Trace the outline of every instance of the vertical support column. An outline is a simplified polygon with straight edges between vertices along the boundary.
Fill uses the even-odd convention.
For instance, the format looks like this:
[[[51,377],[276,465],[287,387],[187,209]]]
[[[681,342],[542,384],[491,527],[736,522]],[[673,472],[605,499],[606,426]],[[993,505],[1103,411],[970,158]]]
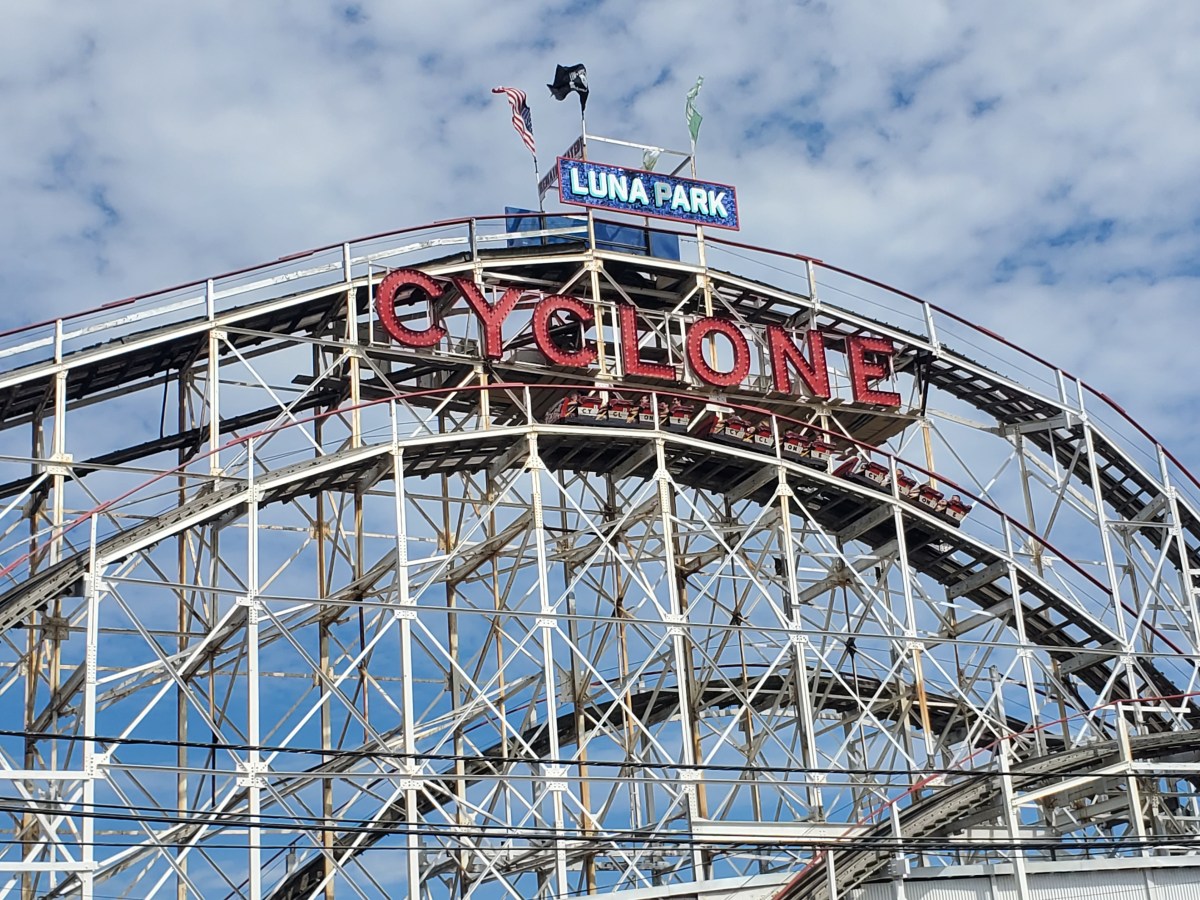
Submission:
[[[1019,900],[1029,900],[1030,896],[1025,856],[1020,846],[1020,820],[1015,804],[1015,799],[1009,761],[1009,741],[1004,739],[999,749],[999,759],[1005,821],[1010,841],[1014,848],[1012,859],[1014,875]]]
[[[465,805],[466,787],[466,769],[465,762],[467,747],[465,735],[460,718],[460,710],[463,700],[463,680],[459,667],[451,665],[447,677],[447,685],[450,695],[450,715],[454,725],[453,737],[454,769],[455,776],[452,789],[455,800],[455,822],[459,829],[469,828]],[[457,608],[457,583],[448,578],[444,583],[446,618],[446,646],[451,659],[459,660],[459,628]],[[457,542],[452,532],[452,519],[450,505],[451,494],[449,476],[443,473],[439,476],[442,492],[442,530],[438,537],[439,550],[448,555],[453,553]],[[469,890],[467,880],[469,859],[465,850],[460,849],[455,855],[458,863],[459,895],[465,897]],[[439,416],[439,428],[445,430],[445,414]]]
[[[177,555],[177,581],[180,587],[176,590],[178,621],[177,653],[183,658],[189,646],[192,622],[192,611],[188,588],[188,551],[192,537],[184,531],[176,537]],[[176,813],[181,816],[189,810],[188,793],[188,725],[189,703],[185,692],[176,688],[176,762],[178,769],[176,780]],[[195,423],[188,420],[188,411],[191,407],[191,367],[181,370],[176,381],[178,402],[177,419],[177,433],[182,434]],[[179,474],[177,478],[177,502],[180,507],[186,502],[188,479],[184,469],[190,451],[181,447],[177,455]],[[185,849],[181,847],[176,850],[175,868],[182,875],[186,875],[189,857]],[[188,891],[185,877],[177,877],[176,882],[176,900],[186,900]]]
[[[66,451],[65,440],[66,395],[67,371],[63,369],[55,373],[54,392],[54,424],[52,436],[51,458],[52,488],[51,537],[49,557],[49,564],[54,565],[62,559],[63,538],[62,534],[64,501],[63,491],[67,467],[71,460]],[[61,331],[61,319],[56,325]],[[61,348],[55,352],[61,354]]]
[[[657,483],[662,533],[664,571],[669,593],[669,608],[667,628],[672,644],[674,665],[677,681],[678,709],[681,737],[681,756],[680,781],[684,796],[690,829],[703,814],[699,793],[699,774],[697,769],[696,724],[694,720],[691,686],[694,678],[687,632],[688,614],[681,595],[676,562],[676,541],[672,513],[671,480],[666,464],[664,439],[655,437],[656,464],[655,479]],[[691,849],[693,870],[697,879],[710,877],[702,849],[695,845]]]
[[[322,779],[321,792],[322,826],[321,845],[325,855],[323,876],[325,880],[324,897],[328,900],[334,899],[335,835],[338,822],[334,816],[333,780],[327,775]],[[322,619],[319,634],[319,665],[323,678],[320,688],[322,695],[320,723],[323,762],[327,764],[332,761],[332,723],[329,709],[330,703],[323,697],[328,691],[327,684],[336,680],[330,666],[330,629],[328,623]]]
[[[928,702],[924,686],[922,656],[924,646],[916,630],[916,614],[912,586],[912,575],[908,558],[904,516],[899,495],[896,462],[894,456],[889,460],[893,523],[896,534],[898,568],[900,569],[905,610],[904,635],[904,646],[899,649],[901,654],[911,653],[914,679],[926,753],[926,766],[934,765],[934,744]]]
[[[260,741],[259,670],[259,629],[260,601],[257,594],[259,588],[258,567],[258,531],[259,497],[255,482],[255,458],[254,439],[250,438],[247,445],[248,470],[247,497],[247,522],[248,534],[247,557],[247,620],[246,631],[247,653],[247,741],[250,746],[245,767],[244,785],[248,794],[248,808],[250,819],[248,831],[248,856],[249,900],[262,900],[261,803],[261,790],[263,786],[262,767],[259,748]]]
[[[1151,855],[1147,845],[1147,834],[1141,797],[1141,786],[1135,768],[1124,704],[1117,703],[1115,707],[1117,715],[1118,740],[1125,768],[1130,820],[1139,843],[1138,853],[1143,857]]]
[[[927,333],[927,337],[931,348],[935,355],[939,355],[941,347],[939,338],[937,333],[935,321],[932,308],[928,302],[922,301],[923,310]]]
[[[351,570],[353,579],[361,578],[365,570],[364,493],[361,485],[355,488],[353,498],[353,532],[355,540],[353,561]],[[362,702],[363,742],[367,742],[371,738],[366,724],[370,717],[369,699],[370,692],[367,683],[369,656],[363,656],[358,663],[358,692]],[[365,648],[367,643],[365,608],[359,605],[357,612],[360,648]]]
[[[805,766],[812,771],[820,768],[816,753],[816,730],[808,674],[807,656],[810,639],[802,630],[803,624],[798,607],[799,594],[790,507],[795,496],[787,481],[786,469],[779,465],[777,495],[780,507],[780,529],[788,596],[786,612],[793,653],[794,683],[801,728],[802,750]],[[815,786],[826,781],[824,773],[810,771],[807,775],[806,793],[813,821],[824,822],[823,795],[821,788]]]
[[[84,663],[85,667],[82,732],[85,738],[94,738],[99,732],[97,721],[97,691],[99,612],[101,586],[96,552],[97,536],[97,517],[93,516],[90,522],[88,567],[84,579],[87,606]],[[84,870],[81,874],[81,900],[94,900],[95,830],[95,780],[98,774],[98,749],[96,740],[84,740],[82,751],[82,765],[85,775],[83,786],[83,819],[81,824],[82,858]]]
[[[1015,551],[1010,520],[1005,517],[1002,521],[1007,559],[1008,575],[1010,586],[1010,597],[1013,609],[1013,624],[1020,645],[1017,651],[1021,661],[1023,679],[1025,683],[1027,701],[1029,705],[1028,725],[1033,731],[1033,735],[1039,756],[1044,756],[1048,753],[1045,730],[1036,726],[1041,725],[1038,710],[1038,701],[1032,661],[1033,650],[1028,640],[1025,619],[1025,611],[1020,599],[1019,573],[1015,563]]]
[[[1000,740],[996,749],[1000,772],[1000,781],[1004,819],[1008,833],[1009,841],[1013,848],[1012,860],[1018,900],[1030,900],[1030,892],[1027,875],[1026,860],[1021,844],[1021,823],[1010,766],[1011,736],[1007,735]],[[1002,676],[993,670],[994,689],[997,700],[997,711],[1001,722],[1007,722],[1007,717],[1002,690]]]
[[[591,256],[586,263],[589,273],[592,300],[592,304],[595,314],[596,342],[598,377],[604,379],[622,375],[621,355],[617,347],[620,337],[617,333],[618,327],[616,310],[612,309],[610,314],[614,337],[613,360],[608,360],[607,343],[604,339],[605,315],[605,306],[601,301],[600,281],[599,276],[602,266],[601,261]],[[594,249],[594,234],[589,245]],[[588,213],[590,223],[591,209]]]
[[[595,819],[591,816],[591,776],[585,739],[588,723],[584,708],[590,705],[588,694],[589,675],[581,670],[576,649],[581,646],[575,596],[570,587],[576,564],[564,556],[560,564],[565,594],[564,599],[568,616],[568,639],[573,649],[570,655],[570,698],[574,708],[574,714],[578,765],[580,814],[580,830],[585,843],[595,837]],[[595,894],[597,887],[596,852],[590,852],[583,858],[584,889],[588,895]],[[560,484],[558,491],[559,519],[559,535],[568,535],[567,508],[569,504],[566,488]],[[502,676],[497,684],[502,694],[504,681]],[[493,577],[493,591],[498,590]],[[499,598],[497,593],[496,606],[499,611]],[[494,533],[494,516],[491,526]]]
[[[1168,461],[1162,447],[1155,445],[1161,477],[1168,501],[1170,516],[1169,534],[1178,554],[1181,591],[1192,628],[1191,636],[1194,646],[1200,646],[1200,607],[1198,607],[1198,593],[1181,522],[1177,489],[1171,483]]]
[[[1032,492],[1030,487],[1032,477],[1027,462],[1024,433],[1016,430],[1014,444],[1019,465],[1020,477],[1027,521],[1026,525],[1033,535],[1041,535],[1035,515]],[[1024,608],[1020,601],[1016,570],[1013,561],[1016,547],[1012,539],[1010,524],[1005,519],[1005,539],[1009,557],[1010,583],[1012,587],[1012,599],[1021,642],[1027,644],[1025,631]],[[1059,719],[1066,720],[1067,713],[1060,685],[1059,660],[1049,659],[1052,678],[1042,677],[1046,698],[1057,697]],[[1041,578],[1045,578],[1044,546],[1040,540],[1030,540],[1028,544],[1034,571]],[[1026,680],[1031,698],[1031,709],[1035,710],[1036,692],[1030,662],[1033,651],[1028,646],[1019,651],[1024,656]],[[1035,733],[1038,747],[1042,754],[1046,753],[1045,729],[1037,729]],[[1057,457],[1051,454],[1051,463],[1054,469],[1056,479],[1060,476]],[[1047,825],[1053,825],[1053,814],[1047,811],[1045,817]],[[1060,395],[1066,395],[1059,372]]]
[[[337,679],[330,666],[331,629],[326,611],[322,607],[318,628],[318,664],[324,681],[318,679],[318,687],[321,693],[320,718],[322,761],[327,764],[332,761],[332,712],[328,686]],[[337,824],[334,814],[333,779],[326,775],[321,782],[322,833],[320,842],[324,852],[324,900],[334,900],[335,837]],[[325,493],[321,490],[315,498],[315,540],[317,553],[316,596],[320,602],[328,598],[329,583],[327,562]],[[318,445],[322,444],[324,418],[314,420],[314,435]]]
[[[802,750],[805,766],[810,770],[807,775],[806,793],[813,822],[825,822],[823,789],[819,786],[827,781],[826,773],[814,771],[820,767],[816,752],[817,740],[811,693],[808,681],[808,668],[807,657],[810,640],[802,631],[803,624],[797,600],[799,595],[791,518],[791,502],[796,499],[787,481],[786,470],[781,464],[778,468],[778,485],[776,495],[779,499],[781,515],[780,530],[788,593],[787,614],[788,626],[794,657],[794,682],[799,716],[801,724]],[[839,897],[833,848],[825,851],[822,865],[825,873],[827,889],[830,900],[835,900]]]
[[[1121,601],[1120,578],[1114,560],[1110,536],[1110,527],[1096,461],[1092,427],[1085,412],[1081,422],[1088,462],[1089,475],[1092,485],[1097,524],[1100,529],[1103,555],[1111,593],[1113,612],[1122,651],[1122,660],[1120,664],[1124,670],[1128,693],[1131,698],[1137,697],[1137,686],[1132,659],[1133,650]],[[1082,413],[1085,406],[1081,383],[1079,389],[1079,405]]]
[[[820,308],[820,301],[818,296],[815,266],[811,259],[806,259],[805,262],[806,275],[809,299],[812,303],[813,313],[811,327],[815,327],[815,321],[816,315]]]
[[[1071,405],[1067,388],[1065,373],[1060,369],[1055,369],[1056,383],[1058,390],[1059,400],[1065,408],[1070,408]],[[1078,411],[1082,412],[1082,408]]]
[[[43,614],[35,610],[29,614],[23,659],[24,669],[23,728],[32,732],[37,708],[37,697],[41,663],[41,635],[40,624]],[[43,514],[44,499],[32,496],[27,509],[29,574],[33,576],[39,569],[41,550],[39,543],[39,519]],[[13,841],[24,846],[22,859],[32,859],[35,853],[39,826],[36,818],[31,812],[24,812],[14,828]],[[36,477],[45,465],[44,410],[39,408],[32,418],[30,434],[31,439],[30,458],[35,460],[31,474]],[[33,873],[26,871],[21,874],[21,900],[32,900],[36,886]],[[33,739],[27,737],[24,742],[23,757],[25,769],[33,769],[36,765],[36,747]]]
[[[546,549],[544,508],[540,476],[545,467],[540,458],[536,432],[529,432],[528,469],[530,474],[537,567],[539,610],[538,627],[541,631],[542,655],[549,754],[554,763],[548,766],[543,764],[542,779],[542,793],[550,795],[553,819],[555,872],[555,887],[557,896],[567,896],[569,888],[564,829],[565,825],[563,795],[567,788],[567,769],[561,765],[561,749],[557,728],[558,715],[557,688],[554,665],[553,636],[558,618],[558,610],[550,600],[548,557]]]
[[[31,456],[35,461],[33,474],[47,473],[50,487],[48,500],[31,497],[27,514],[29,529],[29,571],[31,575],[43,565],[53,565],[61,556],[62,495],[64,467],[61,458],[64,434],[65,390],[65,371],[55,372],[52,391],[53,423],[47,452],[44,405],[34,413],[31,425]],[[48,678],[50,697],[56,689],[61,601],[56,599],[48,610],[32,612],[28,618],[24,673],[25,685],[23,728],[31,734],[37,714],[39,688],[43,675],[43,666],[49,664]],[[42,852],[44,835],[37,817],[27,812],[22,815],[14,838],[24,846],[23,860],[35,861]],[[26,869],[21,875],[21,900],[33,900],[38,890],[39,874]],[[27,736],[24,743],[24,763],[26,770],[40,768],[36,738]],[[54,325],[54,362],[62,364],[63,323],[59,318]],[[44,547],[39,544],[39,517],[46,517],[50,526],[48,539]],[[51,749],[50,768],[56,767],[56,749]],[[51,790],[59,790],[56,783]]]
[[[224,333],[210,328],[208,335],[208,360],[206,392],[207,396],[209,459],[209,475],[216,476],[221,473],[219,446],[221,437],[220,414],[219,361],[220,345]],[[211,292],[211,280],[208,286]]]
[[[703,287],[705,295],[706,307],[706,315],[711,317],[711,298],[707,285],[707,271],[706,252],[703,226],[698,224],[695,227],[697,246],[697,259],[706,283]],[[693,179],[697,178],[697,169],[695,157],[695,142],[693,141],[690,155],[688,161],[690,165],[691,175]]]
[[[345,352],[349,358],[349,371],[352,433],[350,446],[361,447],[361,368],[356,296],[356,290],[352,283],[350,251],[349,244],[343,244],[343,260],[344,278],[347,284],[346,293],[346,324],[345,335],[346,347]]]
[[[708,276],[706,251],[703,226],[695,225],[697,245],[698,263],[701,270],[697,277],[703,295],[705,316],[713,316],[713,310],[711,288],[711,282]],[[710,337],[710,344],[715,344],[715,337]]]
[[[633,668],[628,645],[628,617],[625,607],[626,576],[614,553],[605,565],[611,580],[618,642],[619,678],[622,685],[621,706],[625,759],[632,763],[636,759],[639,745],[645,747],[646,737],[635,729],[635,717],[632,712],[630,675]],[[628,795],[631,812],[631,828],[643,827],[655,821],[653,787],[644,779],[639,779],[635,769],[630,769],[627,784]],[[605,491],[606,517],[615,515],[619,505],[617,488],[611,473],[605,475]],[[623,535],[617,535],[615,540],[623,540]]]
[[[892,803],[889,807],[890,818],[893,837],[896,843],[896,849],[893,856],[891,878],[894,900],[906,900],[906,894],[904,880],[908,873],[908,862],[904,855],[903,844],[903,833],[900,816],[900,812],[896,803]]]
[[[509,723],[507,668],[505,649],[505,623],[512,621],[507,609],[507,595],[501,591],[502,578],[499,562],[500,551],[488,555],[491,570],[489,579],[494,613],[492,633],[494,640],[496,674],[495,679],[496,710],[499,722],[503,723],[499,742],[501,758],[508,758],[512,752],[510,737],[512,727]],[[497,534],[497,519],[493,503],[497,497],[496,477],[499,473],[488,471],[485,477],[486,501],[489,505],[488,534]],[[513,822],[513,807],[511,794],[506,793],[503,799],[503,821]],[[488,424],[485,418],[484,427]]]
[[[1014,443],[1018,461],[1028,529],[1035,534],[1040,534],[1037,524],[1030,485],[1032,476],[1029,470],[1025,452],[1025,439],[1022,432],[1016,430]],[[1030,548],[1033,564],[1038,575],[1044,577],[1043,548],[1041,542],[1033,542]],[[1012,548],[1010,541],[1010,556]]]
[[[59,318],[55,324],[55,361],[61,365],[54,378],[54,423],[51,453],[51,536],[49,550],[49,564],[53,566],[63,559],[64,495],[66,477],[71,458],[66,451],[66,420],[67,369],[61,366],[63,358],[63,322]],[[48,645],[48,697],[56,697],[61,686],[61,655],[62,640],[68,636],[68,620],[63,616],[62,599],[56,596],[50,605],[49,615],[43,620],[45,639]],[[51,742],[48,767],[55,769],[59,768],[58,742]],[[49,799],[56,800],[61,798],[62,784],[57,782],[49,785]]]
[[[418,811],[418,780],[421,775],[416,760],[416,731],[413,689],[413,649],[412,624],[418,614],[411,597],[408,568],[405,478],[403,451],[393,442],[394,507],[396,536],[396,575],[399,592],[397,614],[400,630],[401,704],[401,725],[405,773],[404,786],[406,832],[405,839],[405,862],[408,896],[416,900],[421,897],[419,820]]]

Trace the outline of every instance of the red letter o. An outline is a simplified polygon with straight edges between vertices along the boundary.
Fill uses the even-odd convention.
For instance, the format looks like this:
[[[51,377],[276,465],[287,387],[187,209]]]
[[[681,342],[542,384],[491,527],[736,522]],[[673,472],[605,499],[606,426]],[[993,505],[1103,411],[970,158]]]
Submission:
[[[701,380],[710,385],[720,387],[733,387],[739,385],[748,375],[750,367],[750,352],[746,339],[739,329],[730,321],[713,317],[697,319],[689,328],[686,341],[686,355],[691,369]],[[703,357],[703,339],[713,333],[721,333],[731,342],[733,353],[733,365],[729,372],[721,372],[712,367]]]

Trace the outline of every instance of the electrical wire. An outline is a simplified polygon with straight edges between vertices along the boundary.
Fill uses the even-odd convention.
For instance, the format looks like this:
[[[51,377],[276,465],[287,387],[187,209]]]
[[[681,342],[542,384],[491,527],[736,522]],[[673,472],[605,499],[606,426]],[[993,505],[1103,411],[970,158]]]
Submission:
[[[952,776],[964,779],[1001,777],[998,770],[933,767],[883,768],[838,766],[816,767],[774,764],[768,765],[669,762],[513,756],[475,754],[429,753],[417,751],[352,749],[174,740],[110,736],[66,735],[49,732],[30,732],[0,728],[0,736],[73,743],[90,743],[235,752],[252,752],[286,755],[317,756],[338,760],[348,759],[361,761],[382,760],[456,763],[460,762],[487,763],[495,768],[495,773],[470,773],[460,776],[447,772],[423,773],[423,777],[452,780],[470,779],[499,773],[503,767],[513,765],[583,766],[588,768],[635,769],[647,771],[734,773],[740,775],[770,775],[774,774],[882,776],[910,777]],[[271,771],[271,776],[281,778],[322,777],[334,774],[311,769]],[[1160,768],[1152,776],[1195,777],[1196,771],[1190,768],[1176,769]],[[1094,774],[1090,768],[1054,770],[1045,777],[1074,777]],[[11,780],[0,768],[0,781]],[[205,775],[222,775],[222,770],[213,770]],[[1020,778],[1023,774],[1018,768],[1011,775]],[[1175,752],[1186,748],[1182,746],[1170,748]],[[1037,773],[1028,773],[1025,777],[1039,777]],[[154,768],[138,762],[137,767]],[[1200,745],[1199,730],[1195,741]],[[25,780],[37,781],[36,775]]]
[[[647,829],[554,828],[506,824],[465,826],[458,823],[441,824],[427,821],[381,825],[326,824],[324,818],[266,813],[257,817],[218,814],[214,816],[139,815],[128,812],[79,812],[67,814],[60,806],[12,805],[0,797],[0,812],[78,817],[106,821],[125,821],[181,826],[209,826],[277,832],[332,833],[347,837],[362,835],[412,835],[437,838],[480,839],[494,838],[569,843],[573,845],[703,848],[723,847],[772,849],[778,851],[838,847],[848,847],[895,851],[1025,850],[1038,849],[1063,851],[1109,849],[1131,850],[1172,846],[1200,848],[1200,835],[1107,835],[1096,833],[1077,838],[970,839],[946,836],[916,837],[854,834],[859,830],[875,826],[846,824],[846,834],[838,837],[741,839],[734,841],[718,841],[689,833]],[[118,848],[194,846],[191,839],[174,841],[151,838],[152,843],[127,840],[70,840],[68,845]],[[45,840],[13,837],[4,843],[28,846],[48,846]],[[250,845],[240,837],[234,845],[206,844],[209,849],[245,849]],[[265,844],[255,845],[263,849],[279,849],[288,845]],[[129,809],[115,804],[95,804],[118,810]]]

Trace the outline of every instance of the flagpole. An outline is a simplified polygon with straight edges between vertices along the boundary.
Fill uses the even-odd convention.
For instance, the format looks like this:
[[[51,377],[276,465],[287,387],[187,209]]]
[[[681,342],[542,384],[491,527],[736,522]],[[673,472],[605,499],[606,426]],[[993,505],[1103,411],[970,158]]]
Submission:
[[[533,161],[533,167],[535,178],[535,192],[538,198],[539,213],[545,213],[542,195],[540,189],[540,173],[536,154],[531,154]],[[541,229],[545,228],[544,214],[540,224]]]
[[[697,78],[695,86],[688,92],[685,107],[685,116],[690,136],[690,166],[693,179],[697,178],[696,150],[698,133],[702,117],[695,109],[694,102],[703,83],[703,75]],[[695,227],[696,233],[698,262],[702,269],[707,268],[704,234],[704,229],[698,222]],[[711,316],[713,312],[711,287],[707,278],[703,282],[703,291],[706,315]],[[710,351],[715,364],[716,358],[715,335],[710,335]]]

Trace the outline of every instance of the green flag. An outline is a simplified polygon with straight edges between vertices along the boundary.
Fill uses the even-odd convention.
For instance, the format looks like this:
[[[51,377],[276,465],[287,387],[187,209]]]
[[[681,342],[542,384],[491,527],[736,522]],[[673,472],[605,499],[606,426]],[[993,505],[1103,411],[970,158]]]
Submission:
[[[699,76],[693,88],[687,94],[685,116],[693,145],[695,144],[702,121],[702,115],[695,110],[695,100],[703,83],[703,76]]]
[[[643,156],[643,169],[648,170],[654,170],[661,153],[660,149],[652,148],[645,148]]]

